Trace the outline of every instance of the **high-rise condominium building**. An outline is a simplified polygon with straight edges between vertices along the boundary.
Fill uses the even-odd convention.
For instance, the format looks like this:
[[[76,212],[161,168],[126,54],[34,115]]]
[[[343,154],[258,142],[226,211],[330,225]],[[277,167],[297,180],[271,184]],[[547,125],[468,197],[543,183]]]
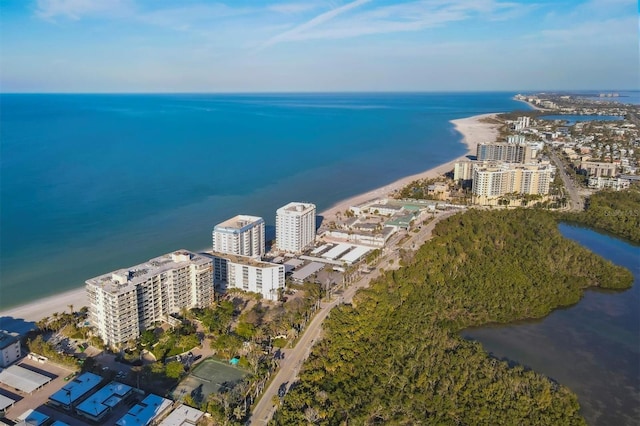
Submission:
[[[292,253],[299,253],[312,246],[314,242],[316,233],[316,207],[314,204],[297,202],[292,202],[276,210],[276,246],[280,250]]]
[[[213,285],[213,260],[185,250],[180,250],[150,260],[142,264],[108,273],[85,281],[89,302],[89,317],[91,324],[106,344],[111,346],[139,337],[140,333],[159,321],[167,321],[170,314],[179,313],[182,308],[203,308],[214,302]]]
[[[472,190],[473,194],[481,200],[485,200],[511,193],[544,195],[549,193],[549,187],[554,178],[555,170],[553,166],[541,164],[532,164],[487,163],[475,165],[473,172],[473,183]]]
[[[264,255],[265,251],[265,221],[260,217],[244,215],[238,215],[215,226],[212,235],[212,244],[214,252],[226,253],[243,256],[256,257],[260,257]]]
[[[497,143],[478,144],[477,149],[477,161],[502,161],[514,163],[525,163],[530,161],[533,157],[532,147],[525,143],[521,144],[516,144],[505,142],[495,142]]]

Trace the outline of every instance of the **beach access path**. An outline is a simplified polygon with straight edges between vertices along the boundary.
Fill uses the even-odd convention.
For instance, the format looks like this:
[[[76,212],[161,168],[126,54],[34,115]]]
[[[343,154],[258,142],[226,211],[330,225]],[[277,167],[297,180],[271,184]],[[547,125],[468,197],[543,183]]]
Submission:
[[[384,197],[393,192],[402,188],[415,180],[433,178],[452,170],[455,162],[465,159],[469,155],[475,155],[478,143],[495,142],[499,133],[495,123],[490,122],[490,118],[495,118],[498,113],[489,113],[450,121],[463,137],[462,141],[467,147],[467,152],[459,157],[418,174],[405,177],[385,186],[373,190],[344,200],[337,203],[328,209],[320,213],[324,220],[334,220],[337,213],[342,212],[353,206],[375,198]],[[20,306],[0,312],[0,317],[4,320],[19,319],[36,322],[56,312],[60,313],[69,309],[70,304],[77,310],[84,306],[88,306],[88,301],[84,285],[76,289],[45,298]]]

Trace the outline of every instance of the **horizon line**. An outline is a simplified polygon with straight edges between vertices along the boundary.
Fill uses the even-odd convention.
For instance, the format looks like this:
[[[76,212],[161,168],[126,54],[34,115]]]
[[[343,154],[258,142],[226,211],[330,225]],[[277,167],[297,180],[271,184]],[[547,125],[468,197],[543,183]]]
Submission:
[[[0,95],[267,95],[271,94],[275,95],[284,94],[431,94],[438,93],[442,94],[451,93],[459,94],[464,93],[557,93],[584,92],[639,92],[640,88],[635,89],[555,89],[533,90],[516,90],[512,89],[498,90],[353,90],[331,91],[307,91],[303,90],[279,91],[189,91],[150,91],[146,92],[142,91],[138,92],[134,91],[80,91],[76,92],[70,91],[12,91],[4,92],[0,91]]]

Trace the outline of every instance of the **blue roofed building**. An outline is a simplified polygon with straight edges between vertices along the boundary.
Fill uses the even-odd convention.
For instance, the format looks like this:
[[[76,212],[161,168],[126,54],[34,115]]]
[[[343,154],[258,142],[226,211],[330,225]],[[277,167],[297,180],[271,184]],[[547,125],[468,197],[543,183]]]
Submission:
[[[170,400],[154,394],[149,394],[144,400],[130,409],[128,413],[116,422],[116,426],[146,426],[152,423],[156,419],[166,413],[171,409],[173,402]]]
[[[111,382],[86,399],[76,407],[76,413],[94,422],[100,422],[123,400],[132,393],[132,387],[118,382]]]
[[[50,417],[42,413],[32,409],[29,409],[17,418],[16,426],[40,426],[45,424],[49,421]]]
[[[77,405],[83,398],[101,384],[102,377],[92,373],[87,372],[79,376],[56,392],[49,397],[49,403],[67,410],[71,410],[73,406]]]

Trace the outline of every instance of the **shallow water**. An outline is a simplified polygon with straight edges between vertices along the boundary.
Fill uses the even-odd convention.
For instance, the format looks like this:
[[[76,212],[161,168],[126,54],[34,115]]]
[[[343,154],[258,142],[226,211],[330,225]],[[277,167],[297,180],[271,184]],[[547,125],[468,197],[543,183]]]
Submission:
[[[559,229],[565,237],[576,241],[598,254],[631,270],[635,279],[632,289],[621,291],[588,290],[581,301],[572,307],[556,310],[542,320],[521,322],[505,326],[486,327],[465,331],[462,336],[481,342],[486,351],[496,357],[509,360],[533,369],[567,386],[578,395],[584,417],[590,425],[640,425],[640,309],[640,248],[617,239],[583,228],[561,224]]]

